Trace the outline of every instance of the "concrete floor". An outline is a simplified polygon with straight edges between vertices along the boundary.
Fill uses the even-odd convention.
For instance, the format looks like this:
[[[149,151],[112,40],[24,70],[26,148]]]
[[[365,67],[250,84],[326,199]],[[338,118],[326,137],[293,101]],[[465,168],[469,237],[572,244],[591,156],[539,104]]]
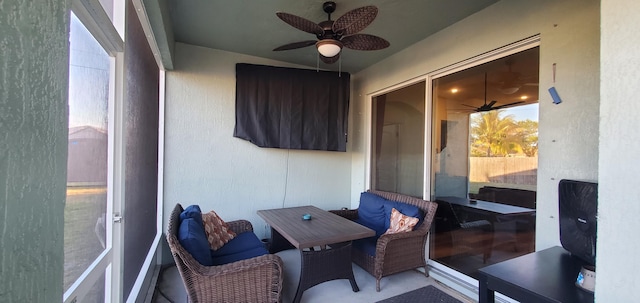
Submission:
[[[353,267],[355,278],[360,289],[359,293],[352,291],[348,280],[335,280],[319,284],[305,291],[302,297],[301,303],[330,302],[370,303],[378,301],[429,285],[433,285],[446,292],[464,303],[472,303],[478,301],[463,296],[416,270],[407,271],[382,278],[380,292],[375,291],[375,278],[354,263]],[[158,279],[157,287],[153,302],[161,303],[170,302],[177,303],[188,302],[183,283],[175,266],[164,268]],[[283,298],[282,302],[291,302],[295,294],[298,282],[300,269],[300,253],[296,250],[286,250],[278,253],[285,265],[284,271]]]

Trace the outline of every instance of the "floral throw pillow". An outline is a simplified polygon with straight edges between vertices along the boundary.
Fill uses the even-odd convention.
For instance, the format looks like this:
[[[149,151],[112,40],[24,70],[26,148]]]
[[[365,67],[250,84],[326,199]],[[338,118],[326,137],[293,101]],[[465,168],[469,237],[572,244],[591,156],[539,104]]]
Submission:
[[[391,213],[390,220],[390,225],[389,229],[384,234],[392,234],[412,231],[414,226],[418,223],[419,219],[414,217],[406,216],[394,208],[393,208]]]
[[[202,213],[202,217],[205,231],[207,236],[207,239],[212,250],[217,250],[225,244],[236,236],[236,233],[229,229],[228,225],[213,211],[206,213]]]

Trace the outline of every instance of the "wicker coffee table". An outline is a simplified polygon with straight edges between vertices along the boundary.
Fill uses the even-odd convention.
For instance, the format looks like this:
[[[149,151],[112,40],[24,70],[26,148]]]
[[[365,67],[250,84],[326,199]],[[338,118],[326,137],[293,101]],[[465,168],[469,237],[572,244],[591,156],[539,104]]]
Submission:
[[[264,219],[271,227],[272,237],[270,252],[274,253],[292,246],[300,250],[302,259],[300,280],[293,303],[298,303],[304,291],[318,284],[335,279],[349,279],[354,292],[359,291],[353,274],[351,262],[351,241],[358,239],[374,236],[375,232],[368,228],[336,215],[313,206],[296,207],[266,210],[258,210],[258,215]],[[301,218],[306,214],[311,214],[311,220],[305,220]]]

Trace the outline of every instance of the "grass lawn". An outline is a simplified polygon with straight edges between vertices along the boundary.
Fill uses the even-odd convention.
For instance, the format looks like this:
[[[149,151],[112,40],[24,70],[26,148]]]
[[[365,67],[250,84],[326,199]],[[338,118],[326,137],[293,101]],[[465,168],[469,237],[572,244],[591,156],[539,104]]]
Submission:
[[[67,187],[67,196],[64,214],[64,248],[65,260],[64,265],[65,269],[64,274],[64,290],[66,291],[88,267],[104,249],[95,231],[96,223],[98,219],[105,213],[107,196],[105,187]]]

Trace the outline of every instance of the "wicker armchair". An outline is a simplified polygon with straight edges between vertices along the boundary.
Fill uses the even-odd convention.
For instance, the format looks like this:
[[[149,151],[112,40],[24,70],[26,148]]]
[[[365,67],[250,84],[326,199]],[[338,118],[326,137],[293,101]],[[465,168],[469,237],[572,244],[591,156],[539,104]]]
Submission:
[[[190,253],[185,250],[178,240],[177,236],[180,222],[179,216],[183,209],[181,205],[177,204],[171,214],[168,225],[167,240],[177,267],[183,280],[190,302],[280,302],[282,294],[283,274],[283,264],[281,258],[272,254],[265,255],[218,266],[204,266],[194,259]],[[245,220],[226,222],[237,233],[253,230],[250,222]]]
[[[384,234],[377,239],[375,256],[371,256],[364,252],[354,248],[352,250],[352,261],[368,272],[376,278],[376,290],[380,292],[380,281],[382,277],[404,271],[421,267],[424,267],[426,276],[428,276],[427,266],[426,268],[425,250],[427,235],[430,229],[435,213],[437,207],[436,203],[401,194],[381,191],[369,190],[369,192],[389,200],[415,205],[424,212],[424,221],[418,228],[410,232],[393,234]],[[358,209],[353,210],[333,210],[332,212],[348,219],[355,220],[358,218]]]

